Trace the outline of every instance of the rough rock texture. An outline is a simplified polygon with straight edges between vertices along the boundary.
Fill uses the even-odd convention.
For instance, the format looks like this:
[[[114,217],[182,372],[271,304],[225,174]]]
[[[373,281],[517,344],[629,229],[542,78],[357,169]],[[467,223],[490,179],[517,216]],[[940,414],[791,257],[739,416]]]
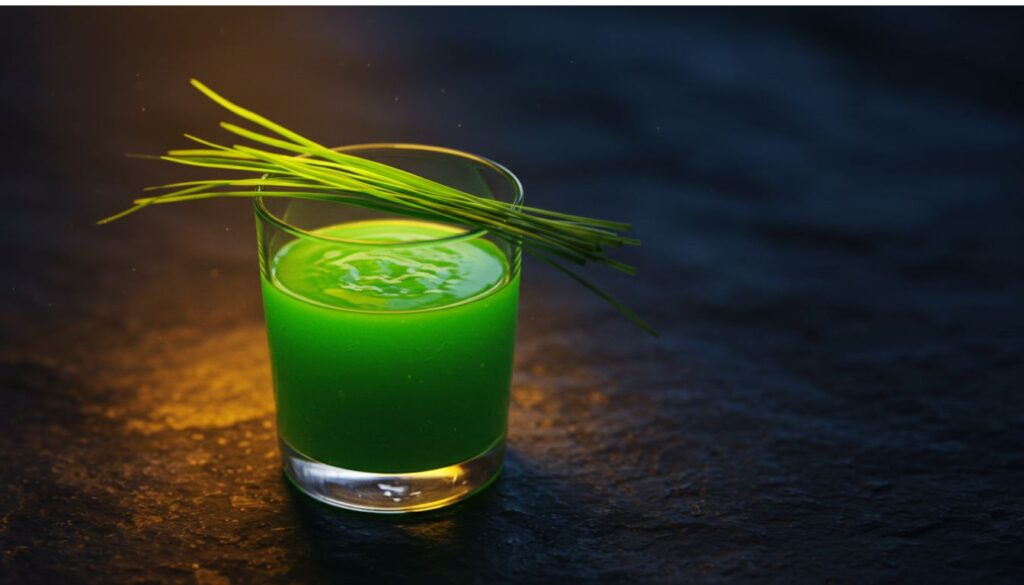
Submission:
[[[4,202],[0,233],[6,254],[0,296],[0,581],[49,583],[414,581],[419,582],[1018,582],[1024,574],[1024,311],[1024,115],[1022,11],[780,10],[573,11],[569,10],[0,10]],[[294,492],[279,475],[251,214],[243,202],[168,206],[101,229],[89,222],[119,207],[142,185],[179,177],[182,171],[121,158],[123,151],[158,151],[184,130],[203,133],[222,115],[185,87],[187,77],[198,76],[245,104],[327,141],[346,143],[393,140],[443,144],[492,156],[520,173],[535,204],[634,221],[646,247],[626,255],[643,269],[637,279],[604,278],[604,282],[664,330],[661,339],[649,339],[579,288],[534,264],[526,265],[506,473],[495,486],[463,505],[418,517],[380,518],[329,510]]]

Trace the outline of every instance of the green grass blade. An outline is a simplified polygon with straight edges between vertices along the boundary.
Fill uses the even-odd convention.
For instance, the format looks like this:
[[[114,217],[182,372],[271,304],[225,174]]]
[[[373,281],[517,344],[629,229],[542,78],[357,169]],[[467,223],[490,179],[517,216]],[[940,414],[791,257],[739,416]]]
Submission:
[[[598,264],[633,275],[636,268],[608,256],[607,250],[640,244],[640,240],[622,235],[632,227],[625,222],[594,218],[509,203],[474,195],[401,169],[324,146],[228,100],[194,78],[189,82],[207,97],[231,113],[263,130],[259,131],[228,122],[220,122],[221,129],[260,146],[223,145],[188,134],[184,137],[202,147],[174,149],[160,156],[137,155],[188,166],[254,174],[243,178],[190,180],[149,187],[143,192],[159,194],[135,198],[131,207],[97,222],[104,224],[126,216],[147,206],[222,197],[292,197],[338,202],[405,215],[460,224],[471,230],[483,229],[508,242],[522,245],[524,250],[567,275],[604,300],[648,333],[657,336],[657,332],[620,302],[563,264]]]
[[[654,337],[660,337],[660,333],[631,310],[604,290],[591,283],[580,275],[556,261],[541,254],[537,254],[533,253],[532,255],[537,258],[565,274],[604,300],[624,316],[649,334]]]

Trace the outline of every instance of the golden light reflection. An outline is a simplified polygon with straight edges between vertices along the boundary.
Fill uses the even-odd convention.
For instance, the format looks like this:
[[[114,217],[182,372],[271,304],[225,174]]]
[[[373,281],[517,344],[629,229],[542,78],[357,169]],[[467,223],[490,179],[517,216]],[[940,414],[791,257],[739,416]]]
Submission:
[[[398,528],[407,535],[436,547],[446,547],[457,543],[460,526],[459,518],[444,518],[421,522],[415,522],[398,524]]]
[[[128,429],[148,435],[168,430],[176,431],[227,428],[246,421],[264,419],[269,429],[274,409],[265,336],[262,326],[252,325],[213,334],[192,328],[158,331],[149,334],[138,344],[111,353],[104,369],[108,377],[105,383],[127,391],[116,404],[106,407],[100,414],[109,419],[121,421]]]
[[[636,496],[630,478],[658,477],[664,451],[670,444],[678,447],[677,428],[670,423],[660,427],[638,426],[639,421],[649,421],[659,410],[656,396],[623,385],[609,373],[617,370],[608,366],[620,360],[625,368],[643,368],[630,355],[589,338],[573,339],[571,333],[533,323],[519,339],[509,418],[509,452],[520,461],[527,475],[537,473],[549,478],[555,477],[595,492],[613,491],[621,502],[627,502]],[[692,450],[675,448],[671,456],[677,460]],[[616,479],[609,481],[608,468],[619,471]]]
[[[512,391],[509,418],[509,435],[512,448],[521,455],[541,463],[559,458],[551,450],[552,440],[559,442],[586,436],[597,430],[600,413],[593,409],[608,406],[607,384],[585,363],[564,346],[564,341],[554,336],[539,335],[519,342],[517,347],[516,368]]]

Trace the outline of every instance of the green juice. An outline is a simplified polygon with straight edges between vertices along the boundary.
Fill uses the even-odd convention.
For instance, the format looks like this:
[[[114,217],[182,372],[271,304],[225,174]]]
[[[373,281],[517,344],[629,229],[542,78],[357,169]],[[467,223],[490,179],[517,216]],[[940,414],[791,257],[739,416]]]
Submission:
[[[327,226],[313,233],[331,238],[383,244],[407,243],[399,246],[371,246],[307,238],[290,241],[275,254],[261,279],[273,371],[280,436],[292,449],[316,461],[351,470],[384,473],[425,471],[456,464],[480,455],[505,438],[518,298],[519,277],[500,249],[483,237],[440,244],[426,242],[459,234],[459,229],[421,221],[377,220]]]

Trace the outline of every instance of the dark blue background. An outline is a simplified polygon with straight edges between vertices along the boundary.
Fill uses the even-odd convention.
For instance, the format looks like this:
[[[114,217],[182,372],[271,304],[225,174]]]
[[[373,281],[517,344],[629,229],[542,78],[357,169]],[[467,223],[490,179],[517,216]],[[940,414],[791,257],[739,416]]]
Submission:
[[[5,432],[0,437],[0,576],[6,580],[326,580],[334,577],[476,582],[582,579],[587,581],[1016,582],[1022,575],[1024,460],[1024,308],[1024,13],[1017,9],[776,8],[660,9],[419,8],[257,9],[5,9],[0,10],[0,110],[4,196],[0,241],[7,253],[0,295],[0,388]],[[623,256],[641,267],[640,276],[594,275],[664,332],[651,340],[589,294],[538,265],[527,263],[511,416],[509,465],[501,483],[467,504],[434,516],[381,521],[323,510],[286,488],[277,470],[250,210],[240,201],[162,207],[100,229],[90,223],[124,205],[142,186],[181,178],[182,168],[122,158],[125,152],[157,152],[182,144],[182,131],[219,139],[213,123],[227,117],[186,85],[195,76],[233,99],[328,144],[398,141],[445,145],[495,158],[521,176],[531,205],[632,221],[645,246]]]

